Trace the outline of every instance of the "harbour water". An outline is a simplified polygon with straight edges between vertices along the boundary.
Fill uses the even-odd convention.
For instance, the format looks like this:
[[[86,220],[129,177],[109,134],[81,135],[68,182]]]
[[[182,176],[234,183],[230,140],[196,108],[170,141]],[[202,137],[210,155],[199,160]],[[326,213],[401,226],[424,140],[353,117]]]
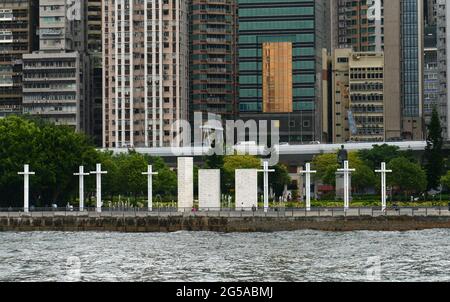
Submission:
[[[50,232],[0,232],[0,281],[212,281],[399,281],[450,281],[450,228],[421,231],[401,232],[349,232],[343,233],[308,231],[269,233],[233,233],[229,234],[200,232],[152,233],[143,234],[82,232],[78,233]]]

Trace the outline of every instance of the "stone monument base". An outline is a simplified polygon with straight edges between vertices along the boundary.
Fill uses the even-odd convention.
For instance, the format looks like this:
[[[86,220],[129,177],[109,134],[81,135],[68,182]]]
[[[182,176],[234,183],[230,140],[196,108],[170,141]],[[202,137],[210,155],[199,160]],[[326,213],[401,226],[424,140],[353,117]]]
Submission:
[[[235,186],[236,190],[235,207],[237,211],[251,211],[258,208],[258,194],[257,179],[258,181],[257,173],[258,173],[257,169],[235,169]]]
[[[221,198],[220,175],[220,170],[216,169],[212,170],[208,170],[200,169],[198,172],[198,182],[199,206],[199,210],[212,211],[220,211],[221,205]]]
[[[336,191],[335,200],[339,201],[343,201],[344,199],[344,173],[342,172],[336,172]],[[351,175],[349,178],[349,182],[350,192],[351,193]],[[350,195],[350,201],[351,199],[351,194]]]

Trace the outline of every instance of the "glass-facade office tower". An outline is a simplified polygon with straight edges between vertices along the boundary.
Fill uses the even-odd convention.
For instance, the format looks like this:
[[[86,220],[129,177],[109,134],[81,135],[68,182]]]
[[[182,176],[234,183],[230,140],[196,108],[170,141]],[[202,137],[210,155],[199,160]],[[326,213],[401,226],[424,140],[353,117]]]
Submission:
[[[424,41],[423,36],[424,30],[423,5],[423,1],[419,0],[401,0],[400,14],[401,30],[400,36],[401,46],[401,103],[402,117],[401,134],[402,138],[415,140],[424,138],[423,119],[423,57]]]
[[[419,57],[421,54],[418,41],[422,38],[419,35],[419,23],[417,19],[419,15],[418,12],[419,6],[417,1],[403,0],[401,10],[402,10],[401,19],[401,31],[402,47],[401,51],[402,57],[402,73],[403,83],[402,87],[403,113],[404,117],[414,117],[419,116],[419,95],[420,83],[418,68],[419,70]]]
[[[321,117],[321,94],[322,48],[327,48],[327,7],[328,1],[300,1],[272,0],[268,1],[254,0],[238,0],[238,11],[239,27],[238,31],[239,105],[240,118],[244,120],[279,120],[280,142],[297,143],[318,140],[322,140]]]

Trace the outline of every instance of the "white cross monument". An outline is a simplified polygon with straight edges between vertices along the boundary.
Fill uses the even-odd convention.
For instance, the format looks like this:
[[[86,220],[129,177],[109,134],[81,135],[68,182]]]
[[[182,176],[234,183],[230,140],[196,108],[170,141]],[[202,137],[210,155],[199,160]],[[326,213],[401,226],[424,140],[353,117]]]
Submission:
[[[349,183],[350,183],[349,179],[351,172],[357,171],[354,169],[349,169],[349,161],[344,161],[344,168],[342,169],[338,169],[338,172],[342,172],[344,176],[344,209],[346,212],[349,208],[350,192],[350,188]]]
[[[91,174],[89,173],[84,173],[84,166],[79,166],[79,171],[78,173],[74,173],[75,176],[79,176],[79,211],[82,212],[84,211],[84,176],[87,176]]]
[[[269,169],[269,163],[268,161],[264,161],[263,164],[263,168],[262,170],[258,170],[258,172],[262,172],[264,173],[263,177],[264,187],[264,212],[266,212],[267,214],[269,207],[269,185],[268,178],[269,172],[275,172],[275,170],[273,170]]]
[[[152,167],[152,165],[148,165],[147,172],[142,172],[142,175],[147,175],[148,185],[148,210],[151,211],[152,211],[152,183],[153,175],[158,175],[158,172],[153,172]]]
[[[309,211],[311,210],[311,195],[310,191],[311,183],[311,174],[314,174],[318,172],[316,171],[311,170],[311,166],[310,163],[306,163],[306,169],[300,172],[302,174],[306,175],[306,182],[305,186],[306,190],[306,210]]]
[[[102,171],[101,166],[101,164],[97,164],[96,167],[96,171],[91,171],[90,174],[95,174],[96,176],[96,211],[100,213],[101,212],[102,202],[101,182],[101,175],[103,174],[107,174],[107,171]]]
[[[381,170],[377,170],[374,172],[379,173],[381,173],[381,192],[382,206],[382,210],[383,212],[386,211],[386,187],[386,173],[390,173],[394,172],[391,170],[387,170],[386,168],[386,164],[387,163],[383,162],[381,164]]]
[[[35,172],[31,172],[29,169],[29,165],[25,163],[24,167],[24,171],[22,172],[18,172],[18,175],[23,175],[24,177],[24,212],[27,213],[29,212],[29,176],[31,175],[35,175]]]

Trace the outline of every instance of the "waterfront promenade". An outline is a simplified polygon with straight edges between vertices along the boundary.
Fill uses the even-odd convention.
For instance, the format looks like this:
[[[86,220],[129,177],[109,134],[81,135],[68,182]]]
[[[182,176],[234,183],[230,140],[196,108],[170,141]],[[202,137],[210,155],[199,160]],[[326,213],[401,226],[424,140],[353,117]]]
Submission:
[[[201,210],[188,208],[184,209],[172,208],[162,208],[149,211],[147,209],[135,208],[122,209],[114,208],[105,208],[100,212],[96,212],[94,208],[89,208],[82,212],[77,209],[69,209],[63,208],[53,209],[49,208],[45,209],[38,209],[25,213],[19,209],[0,209],[0,217],[90,217],[94,218],[109,217],[215,217],[269,217],[273,218],[294,217],[377,217],[395,217],[402,216],[417,217],[440,216],[450,216],[449,207],[408,207],[388,208],[385,212],[378,207],[359,207],[357,208],[351,208],[346,211],[342,208],[312,208],[311,211],[307,211],[303,208],[273,208],[266,212],[262,209],[256,210],[249,209],[245,210],[239,210],[223,208],[221,209],[210,208]]]
[[[353,208],[346,211],[342,209],[314,209],[309,212],[302,209],[284,209],[272,210],[266,213],[262,211],[217,211],[190,211],[180,212],[175,209],[162,211],[157,211],[109,210],[105,209],[100,213],[93,211],[78,212],[69,210],[41,211],[32,211],[28,213],[13,211],[0,211],[0,231],[65,231],[69,232],[86,231],[127,232],[169,232],[184,231],[229,232],[267,232],[305,230],[340,231],[356,231],[360,230],[379,231],[402,231],[446,228],[450,228],[450,211],[446,208],[409,208],[389,209],[384,213],[378,208]]]

